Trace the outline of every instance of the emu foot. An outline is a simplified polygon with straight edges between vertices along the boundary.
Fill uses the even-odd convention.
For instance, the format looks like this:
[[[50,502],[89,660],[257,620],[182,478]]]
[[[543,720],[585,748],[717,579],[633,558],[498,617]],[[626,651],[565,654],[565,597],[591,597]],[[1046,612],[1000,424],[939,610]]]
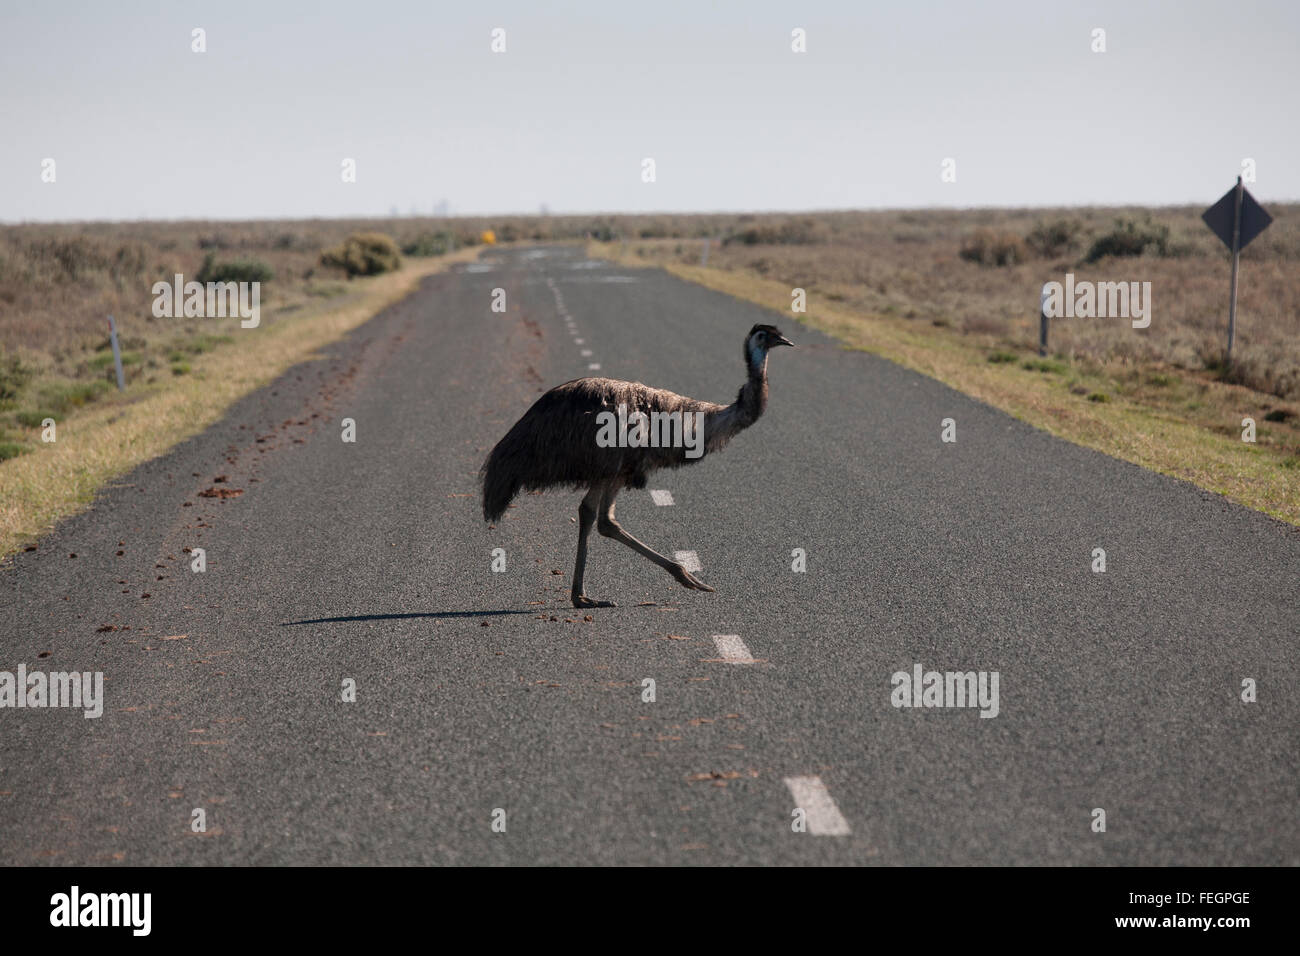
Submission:
[[[715,589],[701,581],[680,565],[677,565],[675,571],[671,572],[676,580],[684,587],[714,593]]]
[[[618,606],[614,603],[609,601],[600,601],[590,598],[582,594],[577,595],[571,595],[574,608],[610,608]]]

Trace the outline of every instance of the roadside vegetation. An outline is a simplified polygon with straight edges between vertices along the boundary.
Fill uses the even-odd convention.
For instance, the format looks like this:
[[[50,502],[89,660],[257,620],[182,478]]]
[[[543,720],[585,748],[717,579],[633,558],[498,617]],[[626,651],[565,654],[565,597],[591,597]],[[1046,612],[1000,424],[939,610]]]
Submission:
[[[449,260],[475,256],[481,242],[586,241],[593,255],[656,267],[790,314],[792,288],[808,293],[806,321],[845,341],[924,372],[1068,439],[1184,479],[1300,525],[1300,206],[1267,203],[1275,221],[1243,254],[1236,349],[1230,362],[1225,354],[1229,256],[1192,208],[915,211],[794,214],[616,215],[279,222],[150,222],[0,226],[0,556],[90,498],[98,485],[216,418],[226,404],[368,316]],[[1039,288],[1069,272],[1078,280],[1152,282],[1152,325],[1139,331],[1122,319],[1054,320],[1048,356],[1037,355]],[[151,287],[178,274],[200,281],[260,281],[264,343],[282,343],[262,356],[236,320],[154,318]],[[117,321],[127,391],[117,393],[106,317]],[[147,407],[162,417],[148,436],[120,431]],[[59,424],[57,444],[40,441],[47,418]],[[1241,442],[1242,419],[1256,422],[1256,443]],[[230,390],[216,378],[245,367]]]
[[[476,255],[477,231],[454,236],[457,253],[416,255],[402,261],[394,238],[377,232],[378,223],[296,224],[143,223],[0,227],[0,559],[57,521],[87,504],[101,485],[215,421],[229,404],[409,292],[421,277]],[[155,318],[152,308],[154,282],[171,282],[178,272],[189,282],[261,282],[261,326],[242,330],[238,318]],[[106,316],[115,315],[126,389],[118,392]],[[43,441],[49,421],[54,421],[54,442]],[[411,242],[419,235],[411,227],[403,237]]]
[[[689,279],[791,315],[792,288],[808,294],[808,313],[798,317],[846,342],[924,372],[1061,437],[1185,480],[1300,525],[1300,216],[1300,207],[1269,204],[1275,222],[1242,255],[1237,338],[1231,363],[1225,355],[1229,266],[1227,253],[1199,219],[1200,209],[993,210],[837,213],[814,216],[737,217],[731,229],[718,229],[702,267],[703,241],[653,237],[591,243],[590,253],[634,265],[660,265]],[[1152,282],[1152,323],[1137,330],[1125,319],[1061,319],[1051,323],[1049,355],[1037,355],[1039,290],[1045,281],[1063,281],[1067,271],[1080,280]],[[1244,418],[1254,419],[1256,442],[1242,442]]]

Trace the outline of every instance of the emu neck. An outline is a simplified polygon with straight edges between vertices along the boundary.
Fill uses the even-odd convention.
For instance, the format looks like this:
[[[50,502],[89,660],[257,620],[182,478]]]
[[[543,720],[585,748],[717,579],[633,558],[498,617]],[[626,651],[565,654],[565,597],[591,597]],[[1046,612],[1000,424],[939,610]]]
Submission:
[[[753,424],[764,412],[767,400],[766,353],[756,353],[749,356],[747,363],[749,374],[747,381],[741,388],[735,402],[707,416],[705,425],[706,447],[710,451],[720,448],[737,433]]]
[[[734,404],[737,410],[737,418],[740,429],[749,426],[761,416],[765,410],[768,394],[766,375],[767,353],[754,353],[747,364],[749,373],[747,382],[742,387]]]

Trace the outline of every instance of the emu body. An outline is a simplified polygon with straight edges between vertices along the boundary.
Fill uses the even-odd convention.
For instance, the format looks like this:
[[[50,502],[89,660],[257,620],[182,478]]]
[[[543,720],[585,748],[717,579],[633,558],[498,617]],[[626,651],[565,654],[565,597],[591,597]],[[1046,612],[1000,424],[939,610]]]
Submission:
[[[484,520],[496,523],[519,492],[562,487],[587,490],[578,512],[579,538],[571,594],[574,607],[612,607],[612,603],[586,597],[583,584],[589,535],[593,525],[601,535],[621,541],[670,573],[684,587],[706,591],[713,590],[676,562],[661,555],[625,531],[615,518],[615,496],[625,487],[644,489],[651,472],[693,463],[725,446],[736,433],[752,425],[764,412],[767,399],[766,362],[770,347],[794,345],[771,325],[755,325],[745,339],[744,353],[748,376],[735,401],[728,406],[701,401],[641,384],[602,378],[582,378],[562,384],[545,393],[494,447],[481,469]],[[654,422],[674,415],[683,421],[698,414],[703,420],[702,455],[698,435],[681,442],[612,446],[600,432],[609,415],[619,415],[621,405],[629,418],[639,413]]]

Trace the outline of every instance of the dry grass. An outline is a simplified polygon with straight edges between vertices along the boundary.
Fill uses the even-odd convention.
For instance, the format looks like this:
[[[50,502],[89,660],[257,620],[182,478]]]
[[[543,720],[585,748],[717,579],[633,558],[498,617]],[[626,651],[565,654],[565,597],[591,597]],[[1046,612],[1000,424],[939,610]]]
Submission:
[[[86,506],[102,485],[214,423],[234,401],[261,386],[412,291],[422,277],[478,255],[475,249],[465,249],[449,256],[409,261],[401,271],[350,283],[346,294],[335,299],[318,301],[255,330],[240,330],[237,319],[202,319],[218,346],[193,357],[191,373],[136,383],[122,395],[112,392],[59,420],[56,443],[36,443],[31,452],[0,464],[0,556],[7,555],[60,519]]]
[[[1052,328],[1052,349],[1071,361],[1086,360],[1114,370],[1159,365],[1211,373],[1292,402],[1300,399],[1300,206],[1271,206],[1276,221],[1243,253],[1234,369],[1224,370],[1229,279],[1229,255],[1200,220],[1200,208],[1142,209],[924,211],[740,217],[710,249],[708,266],[774,280],[860,312],[1000,338],[1018,347],[1037,343],[1039,290],[1045,281],[1061,281],[1069,271],[1079,280],[1152,282],[1153,317],[1150,329],[1134,330],[1126,322],[1109,320],[1057,321]],[[1048,257],[1025,249],[1014,253],[1011,266],[988,266],[962,258],[962,248],[983,231],[1008,245],[1059,219],[1075,222],[1078,230],[1074,243]],[[1169,229],[1168,254],[1084,262],[1090,244],[1121,220],[1145,221]],[[630,243],[636,258],[647,263],[698,264],[701,243],[645,240]]]
[[[1062,438],[1182,479],[1300,526],[1300,418],[1294,402],[1283,402],[1273,395],[1223,381],[1201,368],[1186,368],[1142,355],[1075,347],[1041,360],[1028,343],[1036,341],[1037,325],[1005,313],[980,295],[1006,298],[1006,291],[985,285],[985,277],[967,274],[953,283],[966,286],[972,304],[943,322],[923,320],[921,291],[946,302],[949,291],[909,277],[930,260],[927,252],[916,249],[883,284],[850,296],[841,282],[802,283],[819,290],[809,295],[808,314],[799,318],[854,347],[867,350],[933,377]],[[710,256],[707,269],[699,265],[699,246],[679,252],[673,245],[658,241],[651,243],[592,243],[591,254],[642,265],[658,261],[674,274],[790,315],[792,279],[802,262],[811,272],[819,266],[803,257],[803,247],[775,247],[759,254],[768,264],[757,270],[747,251],[728,248]],[[1241,420],[1249,415],[1257,421],[1257,444],[1241,442]],[[895,295],[894,308],[872,310],[864,297]],[[935,273],[960,272],[962,264],[943,262],[934,266]],[[897,305],[910,291],[919,297],[906,311]],[[1005,278],[1013,268],[986,271]],[[1099,344],[1109,341],[1104,333],[1095,332]],[[906,288],[890,293],[893,280]],[[873,276],[885,270],[875,262]]]
[[[409,256],[403,273],[356,281],[321,265],[321,253],[358,233],[379,233],[422,253],[475,243],[486,229],[502,241],[592,239],[602,255],[656,265],[788,313],[792,287],[809,291],[810,321],[845,339],[946,381],[1064,437],[1189,480],[1294,522],[1300,514],[1300,206],[1269,206],[1276,221],[1243,255],[1237,350],[1233,364],[1224,363],[1228,256],[1199,219],[1200,209],[981,210],[745,215],[570,216],[231,223],[176,222],[0,226],[0,550],[4,551],[89,499],[98,484],[215,420],[228,402],[363,318],[437,262]],[[219,263],[252,260],[274,273],[262,290],[262,326],[255,341],[233,321],[153,319],[151,285],[176,273],[195,278],[209,254]],[[1055,321],[1050,360],[1036,358],[1038,289],[1070,271],[1080,280],[1152,282],[1153,316],[1150,328],[1136,331],[1124,320]],[[1089,248],[1120,219],[1146,223],[1168,235],[1158,254],[1087,261]],[[114,392],[104,317],[110,312],[118,319],[129,387],[124,398]],[[40,442],[40,420],[49,414],[60,423],[57,446]],[[1240,420],[1248,415],[1258,421],[1258,444],[1240,443]],[[704,237],[712,237],[708,270],[697,268]]]

